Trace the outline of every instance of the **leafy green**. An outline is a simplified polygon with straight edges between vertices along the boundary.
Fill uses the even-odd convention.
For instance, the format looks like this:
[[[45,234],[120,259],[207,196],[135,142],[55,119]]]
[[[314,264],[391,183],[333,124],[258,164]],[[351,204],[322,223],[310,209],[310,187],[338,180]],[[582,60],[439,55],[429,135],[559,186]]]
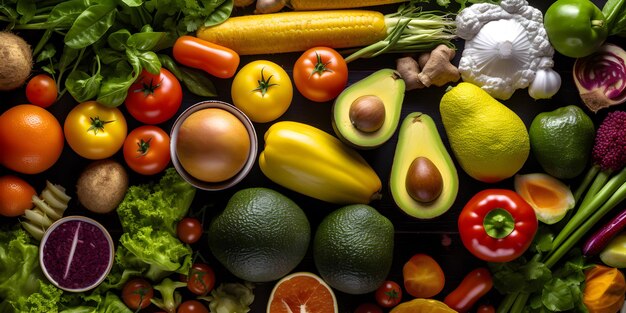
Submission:
[[[173,272],[178,272],[182,274],[188,273],[191,263],[191,258],[192,252],[191,248],[180,241],[175,235],[163,230],[156,230],[151,227],[143,227],[132,233],[127,232],[122,235],[120,239],[120,244],[129,252],[126,256],[126,259],[120,259],[122,266],[129,266],[126,268],[143,268],[142,275],[153,281],[158,281],[162,279]]]
[[[209,302],[210,313],[245,313],[250,311],[250,306],[254,300],[253,285],[249,283],[242,284],[238,283],[223,283],[217,288],[213,290],[209,296],[198,297],[198,298]]]
[[[78,16],[65,36],[64,40],[65,44],[72,48],[79,49],[92,45],[104,35],[115,22],[115,15],[117,11],[115,6],[111,4],[104,4],[100,5],[94,5],[89,7]]]
[[[116,253],[116,262],[119,266],[118,272],[126,270],[133,270],[152,280],[157,281],[174,272],[186,274],[191,266],[191,248],[179,240],[176,235],[176,223],[186,215],[195,195],[196,189],[188,183],[172,168],[168,168],[158,183],[130,186],[122,203],[118,206],[117,211],[124,232],[120,238],[120,245]]]
[[[154,286],[154,289],[158,291],[161,295],[161,298],[152,298],[150,301],[158,307],[168,312],[174,312],[179,305],[180,305],[182,301],[182,297],[176,289],[188,286],[186,283],[177,281],[176,282],[168,278],[164,278],[159,284]]]
[[[167,231],[171,234],[176,234],[176,223],[186,215],[195,195],[196,189],[188,183],[176,172],[174,168],[167,168],[165,173],[157,184],[153,183],[141,185],[130,186],[122,203],[118,206],[117,211],[120,221],[125,232],[135,233],[144,227],[151,227],[155,229]]]
[[[18,227],[8,230],[4,229],[0,230],[0,300],[0,312],[6,313],[19,312],[54,312],[54,308],[60,300],[62,292],[54,286],[50,285],[44,277],[39,265],[38,253],[39,248],[25,231]]]

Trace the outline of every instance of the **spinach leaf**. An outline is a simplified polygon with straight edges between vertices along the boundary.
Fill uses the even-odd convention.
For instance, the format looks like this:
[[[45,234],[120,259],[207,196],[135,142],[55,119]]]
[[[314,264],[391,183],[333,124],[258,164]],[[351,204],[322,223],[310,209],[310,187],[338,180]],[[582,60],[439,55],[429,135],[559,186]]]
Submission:
[[[161,43],[163,42],[166,37],[166,33],[162,32],[139,32],[131,35],[127,42],[128,46],[134,47],[139,50],[151,50],[153,51],[162,49],[167,47],[162,47]]]
[[[115,50],[120,51],[124,51],[126,48],[127,43],[129,38],[131,37],[131,32],[126,29],[121,29],[112,33],[108,36],[107,41],[110,47]]]
[[[25,24],[29,22],[34,16],[37,10],[35,1],[33,0],[18,0],[16,10],[16,11],[23,16],[20,19],[20,24]]]
[[[133,69],[129,66],[127,62],[121,61],[123,62],[118,62],[114,69],[111,70],[103,80],[96,100],[100,104],[110,107],[116,107],[122,104],[127,96],[128,90],[133,83],[136,76],[133,75]]]
[[[59,65],[59,71],[63,71],[69,67],[72,63],[78,56],[81,50],[72,48],[66,45],[64,45],[63,51],[59,60],[58,67]]]
[[[65,43],[72,48],[83,48],[93,44],[103,36],[113,24],[115,20],[116,8],[114,5],[108,4],[99,4],[88,7],[85,11],[80,14],[67,33],[65,37]]]
[[[56,27],[65,29],[70,28],[79,15],[87,9],[88,5],[85,0],[69,0],[71,1],[62,2],[58,4],[54,7],[50,13],[48,18],[47,23],[51,25],[50,27]]]
[[[608,0],[602,8],[602,12],[605,17],[606,25],[611,35],[615,34],[614,32],[614,28],[620,16],[626,14],[626,10],[624,10],[624,0]]]
[[[72,72],[65,81],[65,85],[68,91],[77,102],[84,102],[92,99],[96,97],[100,88],[101,82],[103,78],[99,70],[91,76],[83,71],[77,70]]]
[[[163,67],[169,70],[180,81],[184,80],[183,79],[183,75],[178,66],[174,61],[169,55],[161,54],[158,55],[159,60],[161,63],[162,67]]]
[[[157,74],[159,73],[161,68],[161,64],[158,57],[155,52],[149,51],[145,51],[147,52],[141,52],[137,54],[137,56],[143,69],[153,74]]]
[[[56,50],[53,44],[47,43],[44,47],[42,51],[38,54],[35,62],[38,63],[47,60],[51,59],[56,54]]]
[[[103,63],[108,65],[109,64],[114,64],[120,61],[124,61],[125,56],[122,52],[114,50],[110,48],[105,48],[98,50],[98,52],[97,53]]]
[[[143,0],[121,0],[121,2],[130,7],[137,7],[142,5],[143,4]]]
[[[194,69],[184,68],[180,68],[183,79],[182,81],[189,91],[196,95],[204,97],[213,97],[217,96],[217,92],[214,85],[207,75],[203,72]]]
[[[215,8],[213,12],[209,15],[204,22],[203,26],[208,27],[216,25],[221,23],[228,19],[232,12],[234,4],[234,0],[225,0],[222,4]]]

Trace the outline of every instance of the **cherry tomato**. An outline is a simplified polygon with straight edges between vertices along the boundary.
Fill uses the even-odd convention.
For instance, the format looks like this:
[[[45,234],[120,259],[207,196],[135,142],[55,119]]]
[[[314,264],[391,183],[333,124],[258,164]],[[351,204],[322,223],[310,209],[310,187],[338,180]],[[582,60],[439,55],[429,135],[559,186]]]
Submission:
[[[338,96],[346,86],[348,78],[348,68],[344,59],[338,52],[331,48],[323,47],[316,47],[308,50],[302,54],[300,58],[296,61],[293,71],[294,82],[299,92],[308,99],[318,102],[323,102],[331,100]]]
[[[198,219],[190,217],[185,217],[178,222],[177,227],[177,235],[180,240],[185,243],[191,244],[197,242],[201,238],[203,231],[201,222]]]
[[[376,290],[375,295],[376,300],[379,305],[385,308],[390,308],[395,306],[401,302],[402,296],[402,291],[400,286],[396,282],[390,281],[386,281]]]
[[[175,42],[173,48],[173,56],[178,63],[191,67],[203,70],[210,74],[219,78],[230,78],[236,73],[240,60],[239,55],[234,51],[230,49],[201,39],[193,36],[181,36]]]
[[[215,282],[215,275],[213,269],[209,265],[201,263],[194,263],[190,269],[189,274],[186,278],[187,288],[193,293],[197,295],[205,295],[209,293],[214,288]]]
[[[56,83],[53,78],[48,75],[44,74],[40,74],[33,77],[28,83],[26,87],[26,97],[30,103],[44,108],[48,107],[54,103],[55,103],[57,96],[57,88]]]
[[[484,304],[482,305],[480,305],[477,309],[477,313],[495,313],[496,311],[494,307],[495,306]]]
[[[147,307],[151,304],[151,300],[153,296],[153,288],[149,282],[141,278],[133,278],[125,283],[122,290],[122,299],[126,306],[133,310],[142,309]]]
[[[355,309],[354,313],[383,313],[382,309],[377,305],[372,303],[364,303],[360,305]]]
[[[189,300],[180,304],[180,305],[177,310],[177,313],[209,313],[208,309],[200,302],[196,300]]]
[[[88,159],[102,159],[110,157],[114,154],[122,147],[127,134],[127,125],[123,113],[118,109],[103,106],[94,101],[89,101],[80,104],[73,108],[67,116],[64,123],[64,131],[65,137],[72,150],[81,156]]]
[[[253,122],[262,123],[273,121],[282,115],[289,107],[291,103],[293,95],[293,87],[290,78],[283,68],[277,64],[273,62],[265,60],[258,60],[249,63],[239,70],[232,83],[231,94],[234,105],[245,113]]]
[[[124,159],[129,167],[136,172],[145,175],[152,175],[162,172],[168,165],[170,161],[170,139],[167,133],[157,126],[145,125],[137,128],[130,132],[127,136],[124,143],[123,148]]]
[[[416,298],[429,298],[433,297],[443,290],[445,283],[445,275],[439,264],[431,256],[424,254],[415,254],[403,265],[403,274],[404,286],[407,293]]]
[[[160,73],[155,75],[144,70],[136,81],[129,89],[128,94],[125,100],[125,104],[128,111],[136,120],[146,124],[159,124],[168,120],[174,116],[180,107],[182,100],[182,88],[176,77],[166,69],[161,68]]]

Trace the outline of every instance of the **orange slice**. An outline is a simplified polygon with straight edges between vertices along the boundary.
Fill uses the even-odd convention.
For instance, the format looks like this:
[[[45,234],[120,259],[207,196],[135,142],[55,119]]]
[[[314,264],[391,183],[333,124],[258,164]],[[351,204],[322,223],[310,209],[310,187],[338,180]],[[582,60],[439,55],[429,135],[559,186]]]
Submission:
[[[312,273],[304,272],[299,272],[288,275],[277,282],[272,291],[268,304],[267,313],[338,313],[338,308],[336,298],[331,288],[318,276]]]

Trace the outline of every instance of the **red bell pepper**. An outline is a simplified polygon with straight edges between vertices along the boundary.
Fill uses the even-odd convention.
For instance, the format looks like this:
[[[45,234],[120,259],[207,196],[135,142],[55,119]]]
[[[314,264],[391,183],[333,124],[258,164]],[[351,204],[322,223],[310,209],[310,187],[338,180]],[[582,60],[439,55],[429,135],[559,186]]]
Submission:
[[[461,212],[458,221],[460,236],[465,247],[475,256],[485,261],[492,262],[507,262],[515,259],[524,253],[529,247],[538,228],[538,222],[534,210],[523,198],[513,191],[504,189],[488,189],[480,192],[470,199]]]

